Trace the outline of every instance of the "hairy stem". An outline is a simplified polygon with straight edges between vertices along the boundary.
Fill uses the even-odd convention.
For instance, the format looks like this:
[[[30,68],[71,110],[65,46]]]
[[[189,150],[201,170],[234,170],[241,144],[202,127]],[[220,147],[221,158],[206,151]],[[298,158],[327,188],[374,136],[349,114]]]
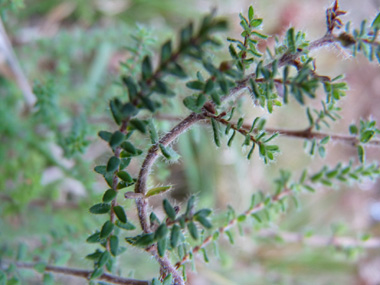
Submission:
[[[243,215],[248,216],[256,213],[262,211],[265,207],[265,206],[264,202],[260,202],[260,203],[244,212]],[[193,248],[192,253],[196,253],[197,252],[209,244],[213,239],[213,233],[205,238],[201,244]],[[276,195],[272,196],[271,201],[275,202],[279,201],[285,197],[291,195],[292,191],[289,189],[285,189],[285,190]],[[228,224],[219,228],[215,232],[223,233],[225,232],[234,226],[238,222],[237,217],[231,220],[230,220]],[[181,261],[177,262],[176,267],[177,268],[178,268],[183,264],[189,260],[190,256],[189,254],[186,254],[182,259]]]
[[[326,136],[330,136],[331,140],[336,142],[343,143],[351,145],[355,145],[359,141],[357,136],[348,135],[342,134],[333,134],[322,132],[315,132],[308,129],[298,130],[279,129],[273,128],[265,128],[264,131],[268,133],[278,133],[282,136],[289,137],[304,139],[322,139],[326,137]],[[155,117],[162,120],[175,121],[179,121],[181,118],[164,114],[159,114]],[[380,146],[380,139],[372,139],[363,146]],[[248,130],[252,127],[248,124],[243,124],[241,129]],[[232,125],[236,125],[236,123],[230,122],[224,123],[225,120],[223,121],[216,119],[220,122],[226,125],[229,123]],[[205,120],[201,122],[209,125],[210,121]]]
[[[45,268],[45,271],[55,273],[67,275],[74,276],[87,279],[89,278],[93,271],[91,270],[84,270],[80,269],[63,267],[47,265]],[[125,278],[105,273],[96,279],[109,282],[114,284],[133,285],[148,285],[152,282],[145,280],[140,280],[128,278]],[[19,268],[23,268],[34,269],[37,263],[15,262],[14,264]]]

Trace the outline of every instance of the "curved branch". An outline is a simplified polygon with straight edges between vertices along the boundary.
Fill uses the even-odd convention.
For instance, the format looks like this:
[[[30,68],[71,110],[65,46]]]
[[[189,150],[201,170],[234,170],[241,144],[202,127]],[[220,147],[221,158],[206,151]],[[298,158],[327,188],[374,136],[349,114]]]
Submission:
[[[55,266],[48,265],[45,267],[45,271],[55,273],[67,275],[74,276],[81,278],[84,278],[88,280],[91,275],[93,271],[91,270],[86,270],[71,268]],[[148,285],[152,282],[145,280],[140,280],[128,278],[125,278],[105,273],[96,279],[101,280],[109,282],[114,284],[133,285]],[[19,268],[35,269],[36,263],[18,262],[13,263]]]

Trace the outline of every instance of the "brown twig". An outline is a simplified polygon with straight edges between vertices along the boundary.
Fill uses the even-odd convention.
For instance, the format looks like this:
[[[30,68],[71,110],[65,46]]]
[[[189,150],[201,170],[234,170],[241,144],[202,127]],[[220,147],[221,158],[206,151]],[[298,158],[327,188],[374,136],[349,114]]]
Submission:
[[[45,268],[45,272],[50,272],[67,275],[74,276],[87,279],[88,280],[91,275],[93,271],[91,270],[84,270],[80,269],[63,267],[47,265]],[[145,280],[141,280],[126,278],[105,273],[97,278],[97,280],[101,280],[109,282],[114,284],[133,285],[148,285],[152,282]],[[34,269],[37,263],[17,262],[13,263],[9,261],[2,260],[8,263],[13,264],[20,268]]]
[[[329,136],[331,140],[336,142],[349,144],[350,145],[355,145],[360,140],[355,136],[340,134],[331,134],[322,132],[318,132],[310,131],[309,129],[299,130],[276,129],[274,128],[265,128],[264,131],[270,134],[278,133],[282,136],[289,137],[304,139],[322,139]],[[158,114],[155,118],[159,119],[171,121],[178,121],[181,119],[178,117],[165,114]],[[363,146],[380,146],[380,139],[373,139],[368,142]],[[232,122],[231,123],[225,120],[221,120],[217,119],[217,120],[226,125],[229,123],[232,125],[236,126],[236,123]],[[246,130],[250,130],[251,125],[247,124],[243,124],[242,129]],[[208,124],[211,122],[207,120],[203,120],[202,123]]]

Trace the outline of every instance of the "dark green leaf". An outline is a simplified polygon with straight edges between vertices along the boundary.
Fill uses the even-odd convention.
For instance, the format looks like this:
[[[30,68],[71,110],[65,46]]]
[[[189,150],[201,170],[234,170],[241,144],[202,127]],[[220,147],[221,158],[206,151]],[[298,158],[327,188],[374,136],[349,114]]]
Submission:
[[[165,254],[166,249],[167,245],[167,239],[165,238],[161,238],[163,239],[158,240],[157,245],[157,249],[159,256],[163,257]]]
[[[214,81],[211,79],[207,80],[207,81],[204,87],[204,93],[209,94],[213,91],[214,87]]]
[[[109,212],[111,208],[112,207],[108,204],[104,203],[100,203],[92,206],[89,210],[92,214],[104,214]]]
[[[122,106],[121,111],[123,118],[132,117],[138,114],[139,110],[139,109],[134,106],[133,104],[128,102]]]
[[[205,85],[203,82],[199,81],[189,81],[191,82],[187,82],[186,85],[188,88],[198,90],[203,90],[203,89]]]
[[[171,232],[170,240],[171,246],[172,248],[176,248],[178,244],[180,237],[181,232],[181,228],[177,225],[173,225]]]
[[[109,142],[112,136],[112,133],[107,131],[100,131],[98,134],[98,136],[102,139],[107,142]]]
[[[133,179],[128,172],[124,171],[119,171],[117,174],[118,177],[124,181],[128,183],[134,182],[133,181]]]
[[[100,238],[103,239],[108,237],[111,233],[113,231],[114,225],[111,221],[107,221],[103,224],[100,234]]]
[[[117,131],[113,133],[110,139],[109,143],[112,149],[113,148],[119,146],[123,141],[125,138],[125,134],[119,131]]]
[[[100,232],[95,232],[95,233],[89,236],[86,240],[86,242],[91,243],[97,243],[101,241],[100,234]]]
[[[166,224],[164,223],[160,225],[155,232],[155,238],[156,240],[160,240],[166,238],[166,234],[167,235],[169,231]]]
[[[95,269],[92,273],[90,277],[90,279],[96,279],[102,275],[103,273],[103,268],[99,267]]]
[[[120,221],[121,222],[125,224],[127,221],[127,217],[125,212],[122,206],[118,205],[113,208],[114,212],[115,213],[117,217]]]
[[[99,165],[101,166],[96,166],[94,169],[94,171],[104,176],[104,174],[105,176],[107,172],[106,167],[105,165]]]
[[[134,237],[127,237],[126,240],[129,243],[136,246],[142,247],[146,247],[150,245],[155,241],[154,237],[154,233],[146,233],[148,234],[144,234]]]
[[[118,220],[117,220],[115,224],[116,224],[116,226],[125,230],[133,230],[136,228],[133,224],[129,223],[131,222],[123,223]]]
[[[144,134],[146,133],[146,127],[144,122],[138,119],[133,119],[129,122],[131,126],[132,127],[137,130]]]
[[[119,125],[121,122],[123,117],[121,112],[122,104],[119,99],[114,99],[110,101],[110,106],[111,112],[116,123],[117,124]]]
[[[175,220],[176,214],[176,212],[173,207],[167,199],[164,199],[163,202],[163,206],[165,211],[167,215],[170,219]]]
[[[206,216],[204,216],[199,215],[195,217],[196,220],[206,228],[208,229],[212,228],[212,225],[210,221],[206,218],[204,217]]]
[[[145,80],[150,79],[153,73],[152,67],[151,60],[149,56],[145,56],[142,63],[142,78]]]
[[[194,222],[190,221],[187,225],[189,232],[193,239],[197,240],[198,238],[198,230]]]
[[[117,195],[117,191],[116,191],[112,189],[108,189],[104,194],[102,199],[104,203],[108,203],[112,201]]]
[[[123,77],[122,79],[124,83],[127,87],[129,95],[130,101],[132,101],[135,97],[136,99],[137,93],[137,86],[132,78],[133,77],[127,76],[129,77]]]
[[[214,141],[217,147],[220,147],[220,131],[218,123],[216,122],[214,118],[211,118],[212,127],[214,136]]]
[[[117,236],[113,235],[114,236],[111,236],[109,240],[110,244],[110,251],[113,256],[116,256],[118,253],[119,244],[119,240]]]
[[[118,157],[112,156],[109,160],[107,164],[107,169],[106,167],[107,172],[115,172],[118,168],[120,164],[120,159]]]
[[[87,255],[86,258],[90,260],[99,260],[101,253],[102,255],[102,250],[101,252],[98,248],[94,253]]]
[[[161,49],[161,64],[165,63],[166,62],[170,59],[172,51],[172,47],[171,40],[168,40],[168,41],[164,43]]]

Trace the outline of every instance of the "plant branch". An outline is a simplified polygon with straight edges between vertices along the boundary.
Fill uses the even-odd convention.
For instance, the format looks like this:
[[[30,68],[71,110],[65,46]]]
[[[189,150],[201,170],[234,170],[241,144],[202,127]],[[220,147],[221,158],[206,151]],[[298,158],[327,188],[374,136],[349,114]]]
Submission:
[[[274,133],[278,133],[282,136],[297,138],[304,139],[311,139],[315,138],[318,139],[322,139],[326,137],[326,136],[330,136],[331,140],[336,142],[349,144],[350,145],[354,145],[359,142],[358,138],[355,136],[340,134],[333,134],[321,132],[316,132],[308,130],[310,129],[298,130],[279,129],[273,128],[265,128],[264,131],[271,134]],[[155,116],[158,120],[159,119],[171,121],[177,121],[181,119],[177,116],[173,116],[165,114],[159,114]],[[380,139],[372,139],[363,146],[380,146]],[[225,125],[230,124],[236,126],[236,123],[231,123],[222,121],[217,118],[213,117],[214,118]],[[251,126],[248,124],[243,124],[241,129],[249,130]],[[211,123],[207,119],[201,122],[207,124]]]
[[[87,279],[88,280],[91,275],[93,271],[91,270],[85,270],[73,268],[54,266],[48,265],[45,267],[45,271],[55,273],[74,276]],[[114,283],[112,284],[135,285],[148,285],[152,282],[145,280],[140,280],[128,278],[125,278],[105,273],[96,279]],[[38,263],[17,262],[13,263],[19,268],[34,269],[37,264]]]
[[[265,206],[264,202],[260,202],[255,206],[245,211],[242,215],[247,216],[254,214],[258,212],[259,212],[265,208]],[[290,195],[293,192],[289,189],[285,189],[285,190],[271,197],[271,202],[275,202],[279,201],[285,197]],[[211,234],[203,240],[203,241],[200,245],[196,246],[193,248],[192,253],[196,253],[197,252],[209,244],[213,239],[213,234]],[[223,233],[225,232],[234,226],[238,222],[238,218],[237,217],[231,220],[230,220],[228,224],[219,228],[215,232]],[[190,256],[190,254],[186,254],[182,259],[182,260],[176,263],[176,268],[178,268],[183,264],[189,260]]]

